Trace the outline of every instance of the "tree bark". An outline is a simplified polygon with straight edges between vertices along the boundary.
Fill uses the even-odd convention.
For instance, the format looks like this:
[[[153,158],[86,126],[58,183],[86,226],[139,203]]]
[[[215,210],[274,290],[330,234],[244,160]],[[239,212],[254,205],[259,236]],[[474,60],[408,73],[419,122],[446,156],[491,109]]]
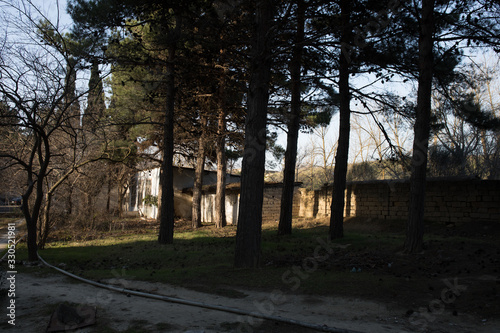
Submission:
[[[38,244],[38,248],[43,249],[44,249],[44,247],[50,231],[50,212],[52,201],[53,194],[50,191],[46,193],[45,197],[46,199],[44,212],[43,217],[43,222],[41,230],[42,231],[40,235],[39,234],[40,239]]]
[[[271,60],[271,28],[273,24],[273,10],[272,1],[261,0],[256,3],[256,28],[251,52],[250,67],[250,80],[248,96],[248,108],[245,126],[245,146],[243,156],[241,190],[235,252],[235,267],[256,267],[260,264],[262,212],[265,166],[266,133],[267,113]]]
[[[106,209],[106,213],[109,214],[110,212],[111,194],[112,181],[110,175],[108,175],[107,188],[107,194]],[[109,167],[108,169],[108,172],[111,171]]]
[[[31,171],[28,171],[28,186],[26,192],[22,196],[22,200],[21,209],[25,218],[26,223],[27,227],[27,236],[28,258],[29,261],[38,261],[37,252],[37,225],[30,211],[29,206],[29,199],[32,193],[34,188],[34,184]]]
[[[201,116],[201,132],[200,136],[198,140],[198,145],[197,162],[195,172],[195,177],[193,189],[192,216],[192,228],[196,229],[202,226],[201,215],[201,203],[202,193],[203,177],[205,161],[206,157],[206,153],[205,149],[206,141],[205,129],[207,125],[207,120],[206,116]]]
[[[68,191],[66,199],[66,212],[67,216],[71,216],[73,212],[73,184],[70,184],[68,187]]]
[[[226,113],[227,113],[224,100],[225,97],[223,92],[221,92],[220,108],[218,116],[217,145],[216,143],[217,171],[217,178],[215,204],[215,223],[217,228],[225,227],[227,223],[226,219],[225,202],[226,172],[227,169],[225,152],[226,118]],[[222,81],[222,90],[225,83]]]
[[[297,0],[297,27],[295,44],[294,45],[292,59],[290,65],[290,74],[292,83],[291,94],[291,107],[287,129],[287,146],[285,154],[285,162],[283,184],[280,211],[280,218],[278,228],[278,235],[292,234],[293,201],[297,150],[300,125],[301,101],[301,67],[303,46],[305,18],[305,8],[303,0]]]
[[[93,219],[93,214],[94,216],[93,210],[94,212],[93,205],[93,195],[90,193],[91,189],[87,187],[87,191],[85,193],[86,204],[85,215],[88,220]]]
[[[174,222],[174,200],[173,177],[174,137],[174,112],[175,104],[174,100],[175,96],[174,64],[176,48],[174,42],[168,49],[168,56],[166,70],[166,104],[163,139],[163,158],[161,167],[162,171],[161,183],[162,191],[161,197],[160,226],[158,241],[161,244],[173,244]]]
[[[37,241],[37,227],[43,199],[43,181],[47,175],[47,171],[51,155],[50,149],[48,143],[48,137],[42,132],[38,132],[35,144],[31,153],[31,158],[30,167],[28,171],[28,184],[27,191],[21,196],[23,197],[21,208],[27,224],[27,235],[28,261],[37,261],[38,257],[37,252],[38,248]],[[35,182],[33,179],[32,162],[36,155],[40,166],[36,175],[37,179]],[[29,198],[35,190],[35,196],[31,212],[30,209]]]
[[[349,78],[349,55],[344,51],[340,54],[339,65],[339,77],[340,113],[339,136],[338,145],[335,160],[333,189],[331,209],[330,228],[330,239],[343,238],[343,225],[345,198],[345,193],[347,172],[350,130],[350,101]],[[342,25],[341,40],[342,50],[347,50],[348,48],[344,46],[351,41],[350,14],[350,5],[349,0],[340,0],[341,12],[341,19]]]
[[[411,164],[410,196],[406,238],[404,248],[406,253],[416,253],[422,251],[423,247],[424,223],[424,209],[427,161],[428,145],[430,130],[431,106],[431,100],[433,69],[433,56],[434,6],[434,0],[422,0],[422,6],[420,24],[419,49],[419,71],[417,99],[416,121],[414,127],[414,133],[413,152]]]
[[[123,202],[126,192],[126,190],[123,179],[122,177],[118,182],[118,214],[119,218],[122,218],[123,216]]]

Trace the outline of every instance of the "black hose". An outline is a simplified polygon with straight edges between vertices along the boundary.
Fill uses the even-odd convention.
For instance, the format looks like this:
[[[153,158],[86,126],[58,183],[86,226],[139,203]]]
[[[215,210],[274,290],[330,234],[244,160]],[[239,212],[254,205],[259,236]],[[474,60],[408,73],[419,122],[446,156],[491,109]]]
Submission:
[[[82,282],[113,291],[136,296],[160,300],[168,302],[220,311],[242,315],[289,324],[317,330],[317,331],[339,333],[363,333],[363,332],[326,326],[327,325],[319,325],[281,317],[263,314],[258,312],[252,312],[239,309],[189,300],[173,297],[159,295],[142,292],[113,286],[86,279],[49,264],[37,253],[38,257],[43,264],[63,274]]]

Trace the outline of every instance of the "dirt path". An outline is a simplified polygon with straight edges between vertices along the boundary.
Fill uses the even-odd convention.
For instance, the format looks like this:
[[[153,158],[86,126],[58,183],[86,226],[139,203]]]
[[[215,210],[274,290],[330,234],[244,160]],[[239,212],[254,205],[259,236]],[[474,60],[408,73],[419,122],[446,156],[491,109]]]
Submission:
[[[0,226],[0,253],[3,253],[4,250],[7,249],[8,241],[8,229],[7,222],[4,226]],[[24,223],[24,219],[18,219],[12,222],[16,224],[16,232]]]
[[[134,296],[129,296],[81,283],[57,273],[40,276],[24,273],[16,275],[16,327],[9,326],[4,318],[0,324],[0,330],[38,333],[46,330],[51,313],[58,304],[64,302],[97,306],[97,323],[78,332],[241,332],[316,332],[309,329],[285,324],[249,318],[239,315]],[[106,282],[118,284],[125,288],[230,307],[251,311],[255,311],[306,322],[368,333],[398,332],[500,332],[500,322],[483,322],[479,319],[443,313],[436,316],[426,327],[416,324],[411,324],[404,311],[393,306],[363,300],[290,294],[286,295],[242,290],[237,291],[239,298],[222,297],[157,283],[129,281],[122,277]],[[2,297],[2,310],[7,301],[6,296]]]

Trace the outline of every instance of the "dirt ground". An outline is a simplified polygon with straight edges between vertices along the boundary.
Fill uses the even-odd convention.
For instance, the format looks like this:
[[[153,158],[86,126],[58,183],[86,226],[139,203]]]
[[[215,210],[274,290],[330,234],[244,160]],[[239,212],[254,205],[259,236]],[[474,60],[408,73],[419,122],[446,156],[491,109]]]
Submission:
[[[346,270],[354,266],[363,268],[363,272],[370,272],[377,280],[394,279],[411,282],[411,286],[423,285],[425,289],[411,288],[399,288],[383,297],[367,298],[368,289],[358,293],[359,297],[331,296],[313,296],[291,291],[285,294],[234,288],[233,292],[223,296],[200,292],[164,284],[128,280],[124,271],[114,279],[100,282],[113,284],[123,288],[259,313],[325,327],[324,331],[376,333],[389,332],[463,333],[468,332],[500,333],[500,301],[498,292],[500,249],[497,242],[500,236],[500,223],[471,223],[458,226],[446,225],[434,227],[429,233],[440,236],[440,240],[429,241],[426,251],[420,255],[409,257],[382,249],[372,249],[353,252],[339,247],[322,269]],[[286,333],[319,331],[301,326],[288,324],[278,321],[262,320],[238,314],[179,304],[115,292],[79,282],[54,270],[35,266],[22,268],[22,273],[16,274],[16,326],[7,324],[7,292],[0,293],[1,312],[0,331],[33,332],[45,332],[51,316],[59,303],[95,306],[97,322],[93,325],[76,331],[81,333],[146,332],[269,332]],[[387,231],[395,226],[364,221],[363,223],[349,223],[346,227],[369,231]],[[282,264],[287,267],[295,263],[293,257]],[[448,243],[441,241],[448,238],[459,240]],[[2,280],[5,284],[5,272],[1,272]]]
[[[271,321],[266,321],[231,313],[178,304],[115,292],[78,282],[57,272],[39,274],[39,267],[30,267],[29,272],[16,275],[16,326],[10,326],[3,315],[0,331],[11,331],[40,333],[46,330],[51,314],[57,305],[64,302],[76,306],[82,304],[97,307],[96,324],[75,332],[267,332],[317,332],[317,330]],[[500,321],[493,321],[467,315],[455,316],[447,311],[435,312],[424,321],[414,318],[396,305],[350,298],[310,296],[295,294],[281,295],[245,290],[239,290],[241,297],[235,298],[216,296],[162,284],[133,281],[120,277],[108,282],[129,289],[245,310],[251,312],[258,312],[317,325],[323,325],[341,330],[370,333],[394,332],[500,332]],[[8,304],[4,294],[2,304]]]

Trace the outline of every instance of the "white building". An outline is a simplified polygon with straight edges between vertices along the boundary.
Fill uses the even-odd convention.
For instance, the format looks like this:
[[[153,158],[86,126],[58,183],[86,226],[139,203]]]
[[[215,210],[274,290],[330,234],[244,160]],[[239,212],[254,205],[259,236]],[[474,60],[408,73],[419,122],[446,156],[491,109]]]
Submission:
[[[137,213],[141,216],[149,218],[156,218],[158,214],[158,206],[149,203],[156,202],[159,196],[160,178],[160,168],[153,169],[140,171],[134,177],[126,195],[124,211]],[[191,219],[192,209],[192,187],[194,186],[195,172],[194,168],[174,167],[173,175],[174,195],[174,203],[175,215],[187,219]],[[216,184],[217,171],[204,171],[203,181],[203,185],[211,185]],[[227,184],[240,182],[240,176],[227,174],[226,181]]]

